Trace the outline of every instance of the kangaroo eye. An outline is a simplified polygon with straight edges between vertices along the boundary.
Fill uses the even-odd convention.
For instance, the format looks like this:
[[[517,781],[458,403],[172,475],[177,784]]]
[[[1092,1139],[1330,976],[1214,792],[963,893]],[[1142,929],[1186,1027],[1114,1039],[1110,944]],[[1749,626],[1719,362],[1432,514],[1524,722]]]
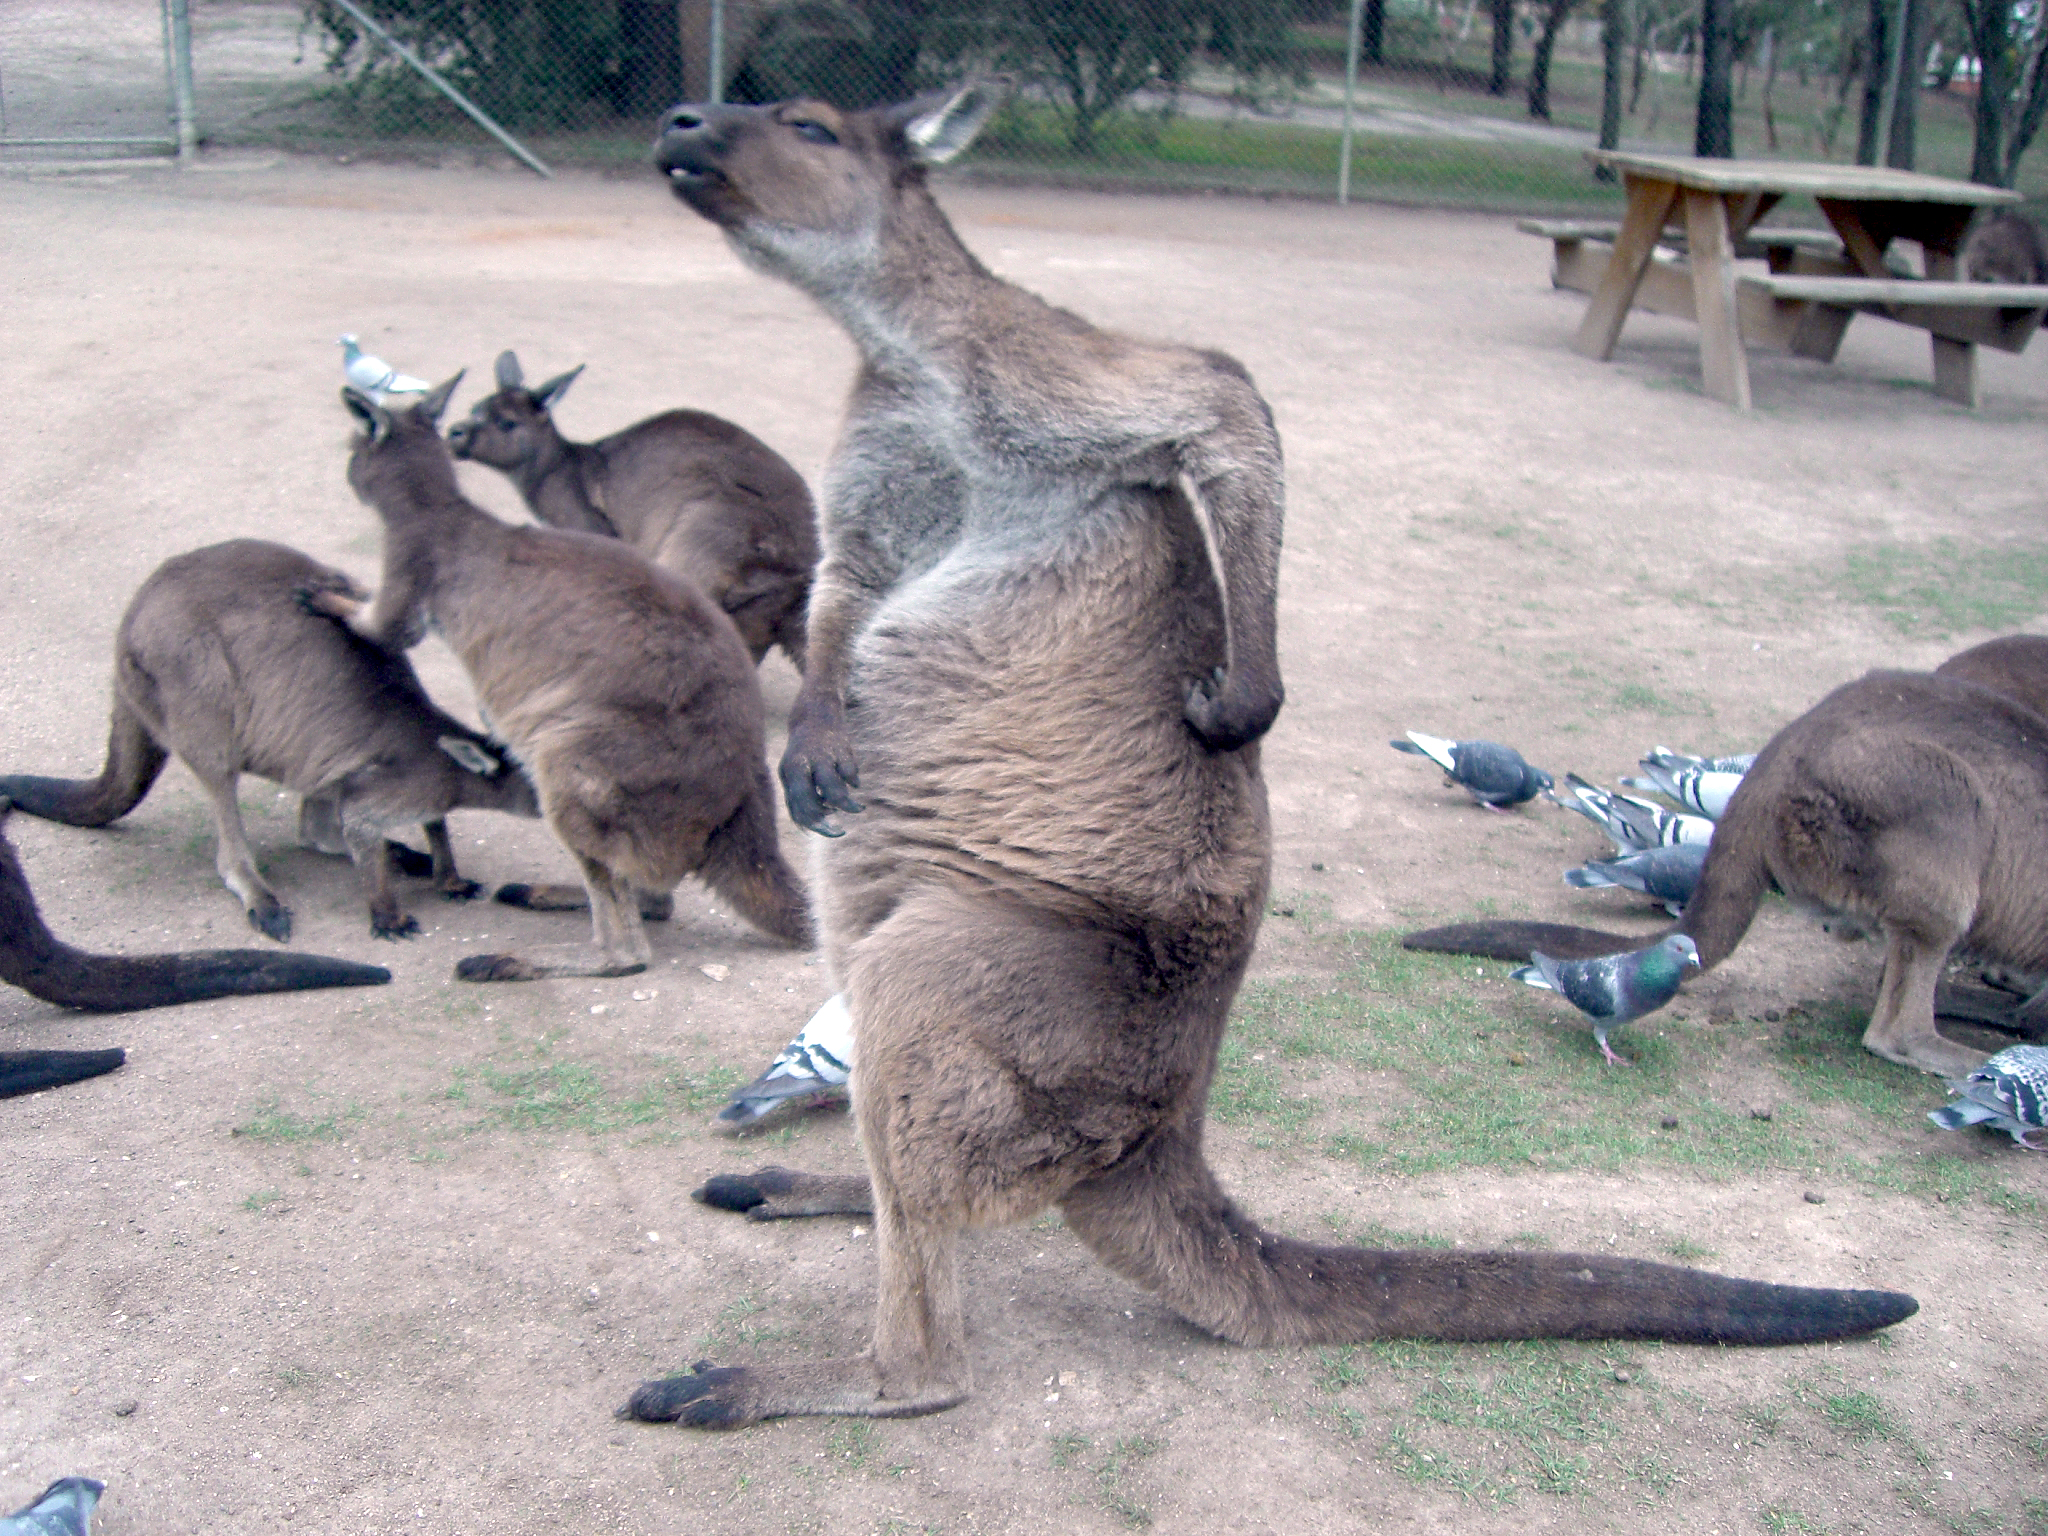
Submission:
[[[809,142],[824,145],[836,145],[839,141],[833,133],[821,124],[806,120],[792,124],[795,131]]]

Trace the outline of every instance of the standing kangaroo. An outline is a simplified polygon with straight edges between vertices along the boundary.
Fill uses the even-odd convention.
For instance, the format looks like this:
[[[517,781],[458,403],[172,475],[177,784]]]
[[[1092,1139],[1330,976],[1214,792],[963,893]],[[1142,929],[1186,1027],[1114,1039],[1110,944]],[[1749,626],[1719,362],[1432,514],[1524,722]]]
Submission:
[[[291,935],[292,915],[257,871],[240,814],[236,787],[243,772],[271,779],[302,795],[300,836],[307,845],[354,859],[368,900],[372,935],[394,939],[418,932],[393,890],[393,861],[419,874],[420,855],[384,840],[387,830],[423,822],[437,888],[451,900],[474,897],[480,888],[458,874],[444,821],[450,810],[465,807],[539,816],[532,785],[489,739],[435,707],[406,658],[385,652],[302,610],[296,593],[316,588],[353,594],[349,576],[282,545],[241,538],[193,551],[165,561],[136,591],[117,633],[112,717],[105,764],[97,780],[70,780],[23,775],[0,778],[0,793],[23,812],[75,826],[106,826],[141,802],[174,752],[202,783],[213,806],[219,875],[242,902],[252,928],[283,943]]]
[[[699,590],[611,539],[544,528],[507,526],[463,498],[437,425],[460,374],[405,412],[393,413],[351,388],[342,397],[363,428],[350,456],[348,482],[384,523],[383,577],[369,606],[327,588],[305,592],[305,604],[380,646],[403,652],[433,626],[462,660],[487,719],[534,780],[546,823],[580,866],[592,913],[595,944],[465,957],[457,978],[478,981],[626,974],[644,969],[652,953],[642,925],[641,897],[664,897],[686,875],[698,873],[756,927],[791,944],[808,944],[811,928],[805,893],[781,857],[766,765],[761,697],[753,666],[732,624]]]
[[[780,455],[745,430],[712,414],[684,409],[663,413],[590,444],[563,439],[549,414],[582,370],[581,366],[528,390],[516,354],[506,350],[496,361],[497,390],[446,432],[453,454],[501,469],[512,479],[535,517],[550,526],[621,538],[651,561],[695,583],[732,618],[757,663],[777,643],[799,669],[804,661],[806,604],[817,553],[816,514],[804,480]]]
[[[1863,1045],[1877,1055],[1948,1078],[1965,1076],[1985,1055],[1944,1038],[1935,1024],[1935,986],[1952,949],[2029,976],[2048,971],[2048,721],[2026,705],[2024,689],[2048,699],[2048,672],[2030,673],[2025,660],[2048,661],[2048,640],[2026,648],[2000,641],[1956,657],[1937,674],[1877,671],[1836,690],[1773,737],[1744,777],[1718,823],[1695,891],[1672,929],[1695,940],[1703,972],[1724,960],[1742,940],[1766,892],[1774,888],[1831,918],[1847,936],[1875,930],[1887,940],[1884,970]],[[1562,925],[1488,920],[1409,934],[1411,948],[1525,959],[1532,948],[1566,958],[1639,948],[1645,939]],[[1972,676],[2003,679],[2002,688],[1982,686]]]
[[[1460,1338],[1614,1335],[1771,1342],[1862,1333],[1915,1310],[1905,1296],[1779,1288],[1654,1265],[1589,1256],[1395,1253],[1304,1244],[1264,1231],[1224,1195],[1202,1154],[1204,1109],[1229,1008],[1252,950],[1269,879],[1270,837],[1257,743],[1283,702],[1275,648],[1275,581],[1282,512],[1281,451],[1268,409],[1241,366],[1222,355],[1108,334],[994,277],[966,250],[930,195],[923,167],[960,152],[996,103],[972,85],[944,101],[846,114],[819,102],[677,108],[655,151],[676,192],[755,264],[800,286],[848,327],[864,356],[826,486],[823,559],[813,591],[809,657],[781,770],[794,817],[835,836],[828,809],[851,819],[818,863],[824,943],[856,1024],[854,1096],[868,1178],[763,1172],[711,1181],[698,1198],[761,1217],[873,1209],[879,1266],[877,1327],[867,1353],[782,1367],[711,1368],[639,1387],[625,1413],[720,1428],[787,1414],[907,1415],[961,1402],[970,1380],[954,1252],[963,1229],[1025,1221],[1049,1206],[1110,1267],[1225,1339],[1270,1345],[1414,1335]]]

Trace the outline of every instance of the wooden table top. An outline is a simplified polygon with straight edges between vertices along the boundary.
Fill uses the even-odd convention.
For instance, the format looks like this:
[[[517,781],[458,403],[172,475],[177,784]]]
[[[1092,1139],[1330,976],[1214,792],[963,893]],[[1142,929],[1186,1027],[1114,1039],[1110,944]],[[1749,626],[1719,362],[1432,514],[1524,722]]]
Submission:
[[[1612,150],[1588,150],[1587,159],[1627,173],[1717,193],[1780,193],[1864,202],[1920,202],[1980,206],[2018,203],[2022,195],[2011,190],[1891,168],[1826,163],[1719,159],[1652,155]]]

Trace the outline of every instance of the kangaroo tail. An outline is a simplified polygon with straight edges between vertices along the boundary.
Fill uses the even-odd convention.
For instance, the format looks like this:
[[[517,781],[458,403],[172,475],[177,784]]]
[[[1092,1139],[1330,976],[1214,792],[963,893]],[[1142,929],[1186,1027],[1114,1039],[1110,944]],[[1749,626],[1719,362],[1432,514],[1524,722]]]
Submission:
[[[803,886],[782,856],[777,840],[773,798],[764,763],[757,770],[754,782],[740,808],[708,838],[705,860],[699,871],[702,878],[729,901],[740,915],[762,931],[800,947],[812,944],[814,931],[808,898]]]
[[[30,775],[0,776],[0,799],[11,801],[15,807],[37,817],[75,826],[105,826],[128,812],[147,794],[166,764],[169,756],[126,702],[117,697],[113,709],[105,764],[97,779],[71,780]]]
[[[1387,1251],[1311,1244],[1268,1233],[1233,1205],[1203,1161],[1196,1132],[1174,1127],[1163,1132],[1107,1172],[1070,1192],[1061,1205],[1068,1224],[1106,1265],[1161,1298],[1190,1320],[1226,1340],[1258,1346],[1347,1343],[1394,1336],[1469,1341],[1551,1338],[1654,1339],[1688,1343],[1789,1344],[1857,1336],[1891,1325],[1919,1310],[1914,1298],[1898,1293],[1783,1286],[1633,1259],[1553,1253]]]
[[[0,1097],[11,1097],[83,1080],[110,1072],[125,1064],[125,1051],[119,1047],[101,1050],[44,1050],[20,1052],[0,1052]]]
[[[1703,971],[1719,963],[1740,943],[1772,881],[1763,851],[1766,797],[1749,794],[1748,779],[1737,791],[1710,844],[1695,891],[1675,924],[1650,935],[1633,936],[1560,924],[1515,920],[1485,920],[1416,931],[1403,936],[1403,948],[1526,962],[1534,949],[1559,959],[1591,958],[1646,947],[1676,932],[1694,939]]]
[[[93,955],[62,943],[43,923],[24,873],[10,844],[0,835],[0,978],[46,1001],[92,1011],[137,1010],[233,995],[379,984],[390,981],[390,972],[382,967],[292,952],[223,950],[127,957]]]

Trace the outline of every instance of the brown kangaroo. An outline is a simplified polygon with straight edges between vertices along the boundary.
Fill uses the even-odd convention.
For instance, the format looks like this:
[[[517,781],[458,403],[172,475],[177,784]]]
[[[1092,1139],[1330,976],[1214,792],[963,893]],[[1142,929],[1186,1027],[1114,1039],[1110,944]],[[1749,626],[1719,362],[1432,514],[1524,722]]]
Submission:
[[[456,458],[471,459],[506,472],[536,518],[550,526],[621,538],[651,561],[694,582],[732,618],[757,663],[774,644],[802,668],[808,591],[818,553],[815,510],[804,479],[774,450],[733,423],[700,411],[669,410],[590,444],[562,438],[550,415],[583,366],[528,390],[516,355],[508,349],[496,361],[497,390],[446,432]]]
[[[391,972],[381,967],[305,954],[262,950],[221,950],[125,957],[90,954],[62,943],[43,922],[23,869],[9,840],[0,832],[0,978],[42,1000],[77,1009],[104,1012],[148,1009],[227,996],[387,983]],[[116,1050],[0,1052],[0,1098],[107,1073],[122,1064],[124,1052]],[[12,807],[0,797],[0,827]]]
[[[350,486],[384,523],[383,578],[369,606],[329,589],[308,591],[305,603],[377,644],[402,653],[434,626],[466,667],[488,721],[532,777],[548,826],[579,863],[593,917],[594,944],[465,957],[455,974],[472,981],[625,974],[643,969],[650,957],[639,897],[664,897],[686,874],[699,874],[756,927],[791,944],[808,944],[811,928],[805,893],[781,857],[766,765],[761,697],[752,664],[731,621],[694,586],[611,539],[544,528],[507,526],[462,497],[438,423],[460,374],[408,410],[395,414],[351,388],[342,397],[363,428],[347,466]]]
[[[1101,1261],[1225,1339],[1270,1345],[1416,1334],[1449,1338],[1618,1335],[1761,1342],[1863,1333],[1914,1311],[1905,1296],[1776,1288],[1632,1261],[1548,1254],[1426,1254],[1320,1247],[1265,1232],[1224,1195],[1202,1154],[1204,1108],[1230,1004],[1250,956],[1268,884],[1270,839],[1257,742],[1282,705],[1273,620],[1282,510],[1281,454],[1269,412],[1243,368],[1223,355],[1109,334],[994,277],[964,248],[927,189],[924,168],[963,149],[996,101],[974,86],[945,100],[846,114],[820,102],[677,108],[656,147],[676,192],[758,265],[804,288],[849,328],[865,357],[824,495],[824,558],[813,591],[808,664],[782,769],[793,815],[819,826],[827,806],[851,817],[819,863],[824,942],[856,1023],[853,1095],[869,1177],[823,1178],[774,1170],[708,1184],[698,1198],[760,1217],[873,1209],[880,1274],[876,1331],[867,1353],[782,1367],[711,1368],[641,1386],[623,1413],[719,1428],[787,1414],[915,1415],[959,1403],[970,1379],[954,1253],[963,1229],[1025,1221],[1052,1204]]]
[[[434,706],[405,657],[385,652],[302,610],[295,593],[304,588],[356,593],[349,576],[282,545],[243,538],[192,551],[165,562],[137,589],[118,630],[107,760],[97,780],[70,780],[23,775],[0,778],[0,793],[29,814],[77,826],[107,826],[145,797],[173,752],[201,781],[214,808],[218,870],[258,931],[283,943],[291,936],[291,914],[257,871],[240,814],[236,787],[243,772],[271,779],[302,795],[301,841],[324,852],[349,854],[361,874],[374,936],[396,939],[419,931],[393,890],[392,865],[431,876],[448,899],[473,898],[481,889],[457,872],[444,819],[453,808],[479,808],[536,818],[540,811],[531,784],[495,743]],[[387,830],[422,822],[431,847],[431,867],[413,851],[385,841]]]
[[[1851,935],[1876,929],[1888,943],[1882,980],[1863,1044],[1879,1056],[1953,1079],[1975,1068],[1985,1055],[1940,1036],[1935,1025],[1935,987],[1951,949],[2031,975],[2048,967],[2048,720],[2014,697],[1949,672],[2025,679],[2014,663],[2023,651],[2048,660],[2048,641],[2037,648],[1998,642],[1956,658],[1937,674],[1879,671],[1839,688],[1772,738],[1743,779],[1717,825],[1695,893],[1671,930],[1694,938],[1703,971],[1725,959],[1744,937],[1764,894],[1775,887]],[[1568,958],[1609,953],[1657,941],[1562,925],[1494,920],[1426,930],[1403,940],[1411,948],[1525,959],[1532,948]],[[2048,693],[2048,672],[2036,672],[2031,686],[2037,697]]]

